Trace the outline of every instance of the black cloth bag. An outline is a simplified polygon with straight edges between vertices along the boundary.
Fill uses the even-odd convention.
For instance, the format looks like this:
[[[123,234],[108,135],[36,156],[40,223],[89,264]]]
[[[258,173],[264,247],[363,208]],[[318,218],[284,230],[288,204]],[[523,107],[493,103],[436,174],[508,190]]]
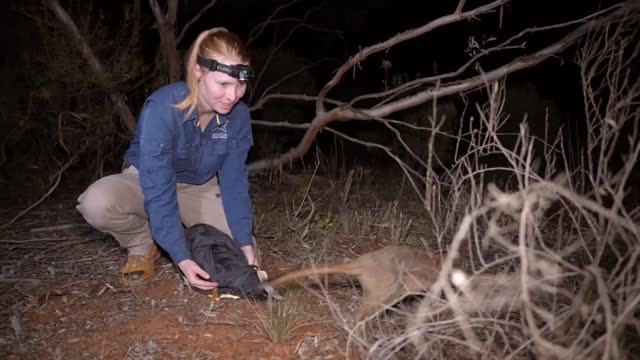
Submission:
[[[266,298],[267,294],[265,290],[259,288],[260,281],[256,272],[256,267],[248,264],[243,252],[235,241],[223,232],[208,224],[197,224],[188,228],[185,233],[187,245],[193,260],[209,274],[212,281],[218,282],[218,289],[220,293],[226,293],[242,297],[261,298]]]

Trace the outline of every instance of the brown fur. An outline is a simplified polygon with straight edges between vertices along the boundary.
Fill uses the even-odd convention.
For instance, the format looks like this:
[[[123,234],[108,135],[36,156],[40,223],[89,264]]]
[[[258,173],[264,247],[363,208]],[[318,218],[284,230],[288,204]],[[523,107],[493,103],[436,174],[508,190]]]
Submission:
[[[407,294],[427,290],[436,280],[440,269],[439,262],[433,254],[422,249],[405,246],[389,246],[378,250],[367,253],[352,261],[346,263],[299,270],[284,275],[265,285],[275,287],[311,275],[338,273],[357,276],[358,280],[363,288],[363,303],[356,316],[359,320],[372,315],[387,306],[395,303]]]

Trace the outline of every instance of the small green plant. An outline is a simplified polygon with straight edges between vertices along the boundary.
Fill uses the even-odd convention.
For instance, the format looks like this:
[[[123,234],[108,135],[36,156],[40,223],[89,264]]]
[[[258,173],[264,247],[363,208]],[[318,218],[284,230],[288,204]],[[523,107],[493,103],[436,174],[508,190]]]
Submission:
[[[270,298],[267,302],[267,308],[262,311],[256,311],[257,315],[257,326],[262,336],[264,337],[274,344],[285,342],[291,338],[295,333],[296,329],[299,327],[297,317],[292,308],[288,305],[286,301],[274,301]]]
[[[315,225],[320,229],[326,232],[329,232],[333,230],[335,226],[333,222],[331,210],[325,215],[317,214],[314,219]]]
[[[304,291],[303,287],[299,285],[292,285],[285,288],[284,289],[284,295],[285,299],[290,300],[298,298],[303,295]]]

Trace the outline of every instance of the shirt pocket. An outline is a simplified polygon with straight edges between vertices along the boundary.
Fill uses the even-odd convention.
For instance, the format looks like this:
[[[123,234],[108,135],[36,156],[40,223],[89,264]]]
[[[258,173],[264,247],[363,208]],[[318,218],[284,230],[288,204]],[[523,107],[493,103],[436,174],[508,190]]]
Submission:
[[[209,148],[211,152],[212,153],[218,155],[228,154],[230,149],[229,150],[230,141],[227,139],[211,139],[208,143]]]
[[[144,155],[152,157],[157,157],[162,154],[167,155],[171,153],[171,148],[165,144],[158,141],[142,137],[140,139],[140,152]]]
[[[154,186],[165,186],[171,178],[173,173],[171,168],[172,150],[164,144],[155,140],[145,138],[140,141],[140,152],[139,163],[140,179],[142,187],[148,189]]]
[[[176,149],[173,154],[173,167],[176,172],[187,171],[195,171],[197,166],[198,160],[200,156],[200,148],[198,144],[186,144]]]

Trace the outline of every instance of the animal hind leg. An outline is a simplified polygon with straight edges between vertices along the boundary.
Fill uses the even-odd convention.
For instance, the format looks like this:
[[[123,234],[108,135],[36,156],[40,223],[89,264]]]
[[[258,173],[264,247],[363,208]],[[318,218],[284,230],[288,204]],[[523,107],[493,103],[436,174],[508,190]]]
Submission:
[[[398,289],[395,287],[391,287],[385,290],[380,289],[375,296],[364,297],[363,303],[356,313],[356,318],[358,321],[363,320],[374,315],[395,304],[395,303],[399,298],[397,293]]]
[[[391,277],[385,278],[384,276],[376,278],[370,274],[362,275],[361,283],[363,290],[363,304],[356,314],[356,319],[361,320],[371,316],[382,310],[387,306],[392,305],[392,301],[397,297],[398,287]]]

